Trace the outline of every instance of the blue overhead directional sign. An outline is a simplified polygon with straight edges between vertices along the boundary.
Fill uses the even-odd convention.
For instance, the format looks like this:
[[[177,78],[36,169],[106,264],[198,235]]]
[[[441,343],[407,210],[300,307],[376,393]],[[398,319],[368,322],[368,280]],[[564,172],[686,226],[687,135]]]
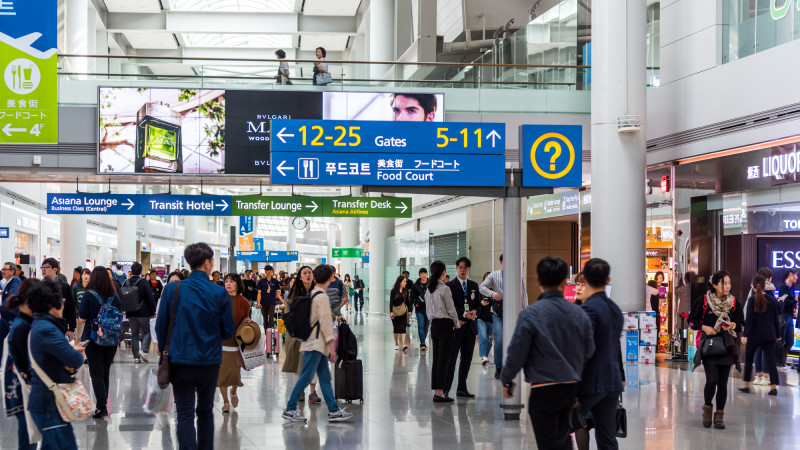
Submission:
[[[582,127],[578,125],[523,125],[521,128],[520,163],[523,169],[523,187],[582,187]]]
[[[407,186],[505,186],[505,155],[460,155],[446,154],[438,155],[434,153],[417,154],[337,153],[273,152],[273,169],[272,178],[273,184],[324,185],[384,185]]]
[[[297,261],[299,260],[299,256],[297,251],[268,251],[268,262],[286,262]]]
[[[125,215],[189,215],[212,216],[231,216],[232,196],[206,195],[201,196],[183,195],[138,195],[110,194],[65,194],[47,193],[47,214],[102,214]]]
[[[9,238],[9,228],[7,227],[0,227],[0,238]]]
[[[340,121],[326,120],[274,119],[272,123],[271,151],[276,152],[311,151],[328,151],[358,153],[370,152],[391,153],[417,153],[431,151],[444,153],[505,154],[505,123],[437,122]]]
[[[257,261],[261,262],[263,261],[267,261],[267,251],[237,251],[236,256],[237,260],[244,261]]]
[[[276,119],[272,121],[272,184],[384,185],[407,186],[505,186],[505,123],[461,123],[353,121],[293,120]]]

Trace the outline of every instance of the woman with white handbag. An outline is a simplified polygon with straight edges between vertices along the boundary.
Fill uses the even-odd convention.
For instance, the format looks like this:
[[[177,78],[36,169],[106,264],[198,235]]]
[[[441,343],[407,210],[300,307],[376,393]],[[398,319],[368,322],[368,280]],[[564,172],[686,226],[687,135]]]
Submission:
[[[46,280],[28,291],[28,304],[34,315],[28,345],[30,359],[32,387],[28,409],[42,435],[42,449],[78,449],[72,425],[65,418],[71,421],[84,419],[94,412],[94,403],[80,382],[73,378],[78,369],[83,368],[84,358],[84,350],[82,344],[71,345],[65,338],[67,324],[63,317],[63,309],[60,286],[54,281]]]
[[[326,54],[326,50],[322,47],[317,47],[315,51],[315,55],[319,61],[314,62],[313,75],[312,80],[314,85],[324,86],[332,82],[332,76],[329,71],[329,67],[327,62],[325,62]]]
[[[41,441],[41,436],[33,423],[32,417],[25,409],[29,402],[29,396],[31,388],[30,366],[27,348],[27,344],[33,318],[33,313],[27,304],[27,295],[30,288],[42,283],[37,279],[26,279],[20,286],[18,294],[9,297],[6,306],[10,311],[19,310],[11,326],[8,337],[8,345],[9,349],[5,375],[6,385],[6,393],[5,397],[7,416],[16,416],[18,423],[18,449],[33,450],[37,448],[36,442]],[[8,388],[13,385],[12,391]]]

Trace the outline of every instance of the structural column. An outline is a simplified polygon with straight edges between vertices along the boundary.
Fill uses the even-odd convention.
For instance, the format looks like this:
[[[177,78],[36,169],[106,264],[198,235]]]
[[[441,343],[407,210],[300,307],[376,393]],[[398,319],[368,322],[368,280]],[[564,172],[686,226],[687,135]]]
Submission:
[[[371,0],[369,8],[369,34],[368,38],[369,54],[369,61],[394,61],[394,39],[395,33],[394,0]],[[392,66],[375,64],[370,66],[370,74],[371,78],[376,79],[382,78],[387,71]]]
[[[508,348],[517,324],[517,318],[521,310],[523,301],[522,292],[522,257],[521,250],[523,246],[521,221],[522,217],[522,200],[518,197],[510,197],[503,200],[503,300],[503,356],[507,358]],[[519,420],[522,406],[521,401],[521,375],[518,374],[514,381],[517,385],[512,398],[508,399],[503,397],[501,407],[504,412],[504,420]]]
[[[89,0],[71,0],[66,2],[65,17],[66,54],[72,54],[85,55],[89,53],[89,33],[95,34],[94,28],[89,29]],[[72,58],[69,62],[69,67],[71,71],[78,73],[88,73],[88,58]]]
[[[335,219],[341,228],[342,237],[341,242],[341,246],[345,248],[360,248],[360,237],[359,232],[360,218],[349,218],[343,217]],[[351,281],[354,275],[355,265],[359,260],[356,258],[343,258],[341,268],[342,277],[346,274],[351,275]],[[354,187],[352,190],[352,195],[357,197],[361,195],[361,189]],[[342,195],[351,193],[348,187],[347,192],[343,189]]]
[[[369,246],[370,256],[368,288],[369,300],[369,311],[372,313],[384,313],[388,312],[388,296],[391,288],[386,288],[385,271],[386,238],[394,236],[395,223],[395,219],[377,218],[367,218],[369,238]]]
[[[298,251],[297,244],[296,230],[293,224],[294,217],[287,217],[287,225],[288,229],[287,236],[287,242],[286,251]],[[293,261],[288,262],[288,272],[291,273],[295,272],[297,269],[297,262]],[[299,250],[298,255],[299,257]]]
[[[611,266],[612,297],[624,312],[643,308],[641,296],[631,294],[642,291],[645,256],[645,156],[646,73],[645,69],[646,51],[644,36],[646,32],[645,2],[637,0],[611,0],[592,4],[592,88],[591,92],[592,150],[592,203],[591,230],[592,256],[606,259]],[[642,124],[639,131],[620,133],[618,129],[618,118],[627,116],[640,116]]]
[[[136,261],[137,223],[137,216],[125,215],[117,216],[117,260],[122,261]],[[123,184],[118,186],[118,194],[128,195],[132,195],[136,194],[136,185]]]
[[[188,245],[199,241],[199,216],[192,215],[184,216],[184,248]],[[198,195],[199,193],[198,188],[189,188],[186,193],[188,195]],[[184,264],[188,269],[188,263],[184,262]]]
[[[87,220],[84,215],[70,214],[65,214],[60,216],[60,259],[61,271],[70,281],[72,278],[72,269],[79,266],[83,268],[86,264],[87,250]],[[61,188],[62,193],[72,192],[71,185],[62,185]],[[105,262],[98,262],[101,266]]]

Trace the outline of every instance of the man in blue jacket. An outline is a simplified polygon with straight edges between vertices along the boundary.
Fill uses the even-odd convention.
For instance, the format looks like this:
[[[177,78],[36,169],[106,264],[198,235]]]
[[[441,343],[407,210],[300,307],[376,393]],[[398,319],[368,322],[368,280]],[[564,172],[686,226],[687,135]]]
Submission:
[[[10,330],[11,323],[16,315],[6,308],[6,300],[12,295],[18,292],[22,280],[15,276],[16,270],[15,264],[10,262],[4,264],[2,268],[2,277],[5,283],[2,289],[2,293],[0,307],[0,360],[2,360],[3,351],[2,344]]]
[[[553,449],[570,448],[568,420],[574,405],[578,383],[586,363],[594,352],[591,321],[580,307],[564,299],[563,294],[568,274],[567,263],[561,259],[547,256],[537,264],[538,283],[542,291],[539,299],[519,314],[515,330],[507,350],[506,360],[501,372],[505,398],[512,398],[513,378],[524,367],[525,381],[530,384],[529,413],[538,449]]]
[[[170,381],[173,387],[177,414],[177,435],[180,448],[213,449],[214,441],[213,404],[221,359],[222,341],[233,337],[235,328],[230,297],[223,287],[216,285],[208,279],[213,268],[213,251],[207,243],[188,244],[184,252],[184,256],[192,271],[186,280],[169,283],[164,287],[156,323],[156,330],[159,352],[165,352],[173,302],[177,301],[174,323],[168,353],[170,365]],[[180,283],[177,299],[175,294],[178,283]],[[196,410],[197,431],[194,424]]]
[[[616,434],[616,412],[619,398],[624,388],[625,379],[622,360],[620,340],[624,321],[621,309],[605,294],[605,288],[610,282],[610,265],[604,260],[594,257],[584,264],[583,274],[586,281],[588,298],[581,307],[588,316],[592,324],[595,352],[585,366],[578,388],[578,398],[584,414],[591,412],[596,431],[595,431],[598,450],[618,449]],[[579,449],[589,449],[589,431],[585,429],[576,433]]]

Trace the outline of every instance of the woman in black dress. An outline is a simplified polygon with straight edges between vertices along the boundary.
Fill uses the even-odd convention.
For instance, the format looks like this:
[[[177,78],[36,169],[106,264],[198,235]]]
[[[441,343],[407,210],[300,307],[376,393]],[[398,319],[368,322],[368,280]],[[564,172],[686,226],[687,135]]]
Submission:
[[[727,399],[727,387],[731,368],[735,363],[737,370],[741,371],[739,363],[739,346],[736,333],[741,332],[744,320],[743,307],[730,293],[731,281],[728,273],[721,271],[711,276],[711,285],[706,295],[694,299],[689,317],[689,322],[693,330],[702,330],[699,340],[698,350],[695,356],[695,368],[702,364],[705,370],[706,378],[702,419],[703,424],[707,429],[712,423],[712,401],[716,395],[717,410],[713,415],[714,428],[724,429],[724,409]]]
[[[390,306],[391,310],[390,315],[393,325],[393,334],[395,345],[395,350],[399,350],[401,344],[403,351],[407,350],[406,339],[407,327],[409,314],[408,305],[408,290],[406,289],[407,279],[402,275],[398,277],[390,294]]]

